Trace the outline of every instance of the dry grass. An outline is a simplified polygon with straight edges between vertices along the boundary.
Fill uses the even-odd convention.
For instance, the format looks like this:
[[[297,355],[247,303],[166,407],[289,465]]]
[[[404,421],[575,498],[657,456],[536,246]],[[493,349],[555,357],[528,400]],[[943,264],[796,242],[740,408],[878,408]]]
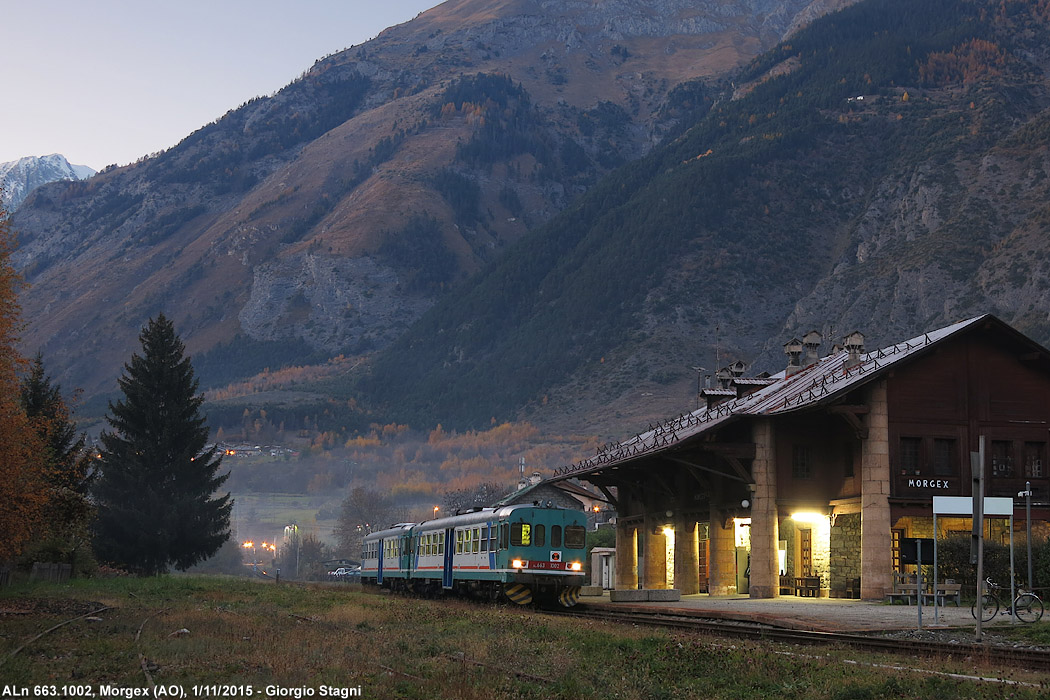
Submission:
[[[123,688],[177,684],[191,697],[193,685],[251,685],[259,697],[269,685],[310,688],[320,698],[322,688],[357,688],[370,698],[656,698],[762,698],[1039,697],[1037,689],[988,684],[842,664],[834,655],[824,659],[779,653],[766,647],[749,644],[730,645],[702,638],[587,621],[549,617],[518,608],[480,606],[456,601],[415,600],[327,585],[303,586],[197,576],[174,576],[151,579],[116,579],[10,589],[0,596],[0,683],[22,687],[80,685],[110,684]],[[25,644],[52,625],[105,605],[111,607],[95,620],[84,617]]]

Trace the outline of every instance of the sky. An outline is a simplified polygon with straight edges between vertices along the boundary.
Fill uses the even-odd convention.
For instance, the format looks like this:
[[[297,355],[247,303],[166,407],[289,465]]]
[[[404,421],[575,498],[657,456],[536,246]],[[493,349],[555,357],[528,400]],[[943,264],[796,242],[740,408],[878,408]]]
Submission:
[[[175,3],[145,0],[0,0],[0,42],[7,66],[0,84],[0,162],[60,152],[72,163],[99,169],[111,164],[123,165],[174,145],[189,134],[256,96],[273,94],[310,68],[317,59],[369,40],[386,28],[409,20],[441,0],[179,0]]]

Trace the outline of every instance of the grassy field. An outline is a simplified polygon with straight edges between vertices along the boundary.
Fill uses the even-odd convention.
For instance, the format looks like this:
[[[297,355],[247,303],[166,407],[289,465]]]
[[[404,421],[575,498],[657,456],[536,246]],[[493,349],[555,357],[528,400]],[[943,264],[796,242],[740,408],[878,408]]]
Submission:
[[[667,698],[871,699],[888,698],[1046,698],[1045,677],[974,667],[964,660],[921,661],[912,659],[859,657],[854,651],[771,646],[548,616],[524,609],[399,598],[339,585],[304,586],[202,576],[168,576],[149,579],[122,578],[16,586],[0,591],[0,689],[6,695],[43,696],[105,696],[102,686],[118,688],[125,696],[138,687],[174,690],[184,697],[265,696],[281,691],[281,697],[458,698],[626,698],[644,700]],[[1036,686],[984,682],[948,677],[944,671],[1012,679]],[[48,632],[56,624],[91,613]]]

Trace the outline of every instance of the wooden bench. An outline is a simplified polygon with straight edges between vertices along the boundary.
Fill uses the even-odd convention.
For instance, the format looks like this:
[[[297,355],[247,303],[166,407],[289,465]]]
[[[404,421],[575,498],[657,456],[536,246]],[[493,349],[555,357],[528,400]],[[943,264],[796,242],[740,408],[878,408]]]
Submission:
[[[786,575],[781,575],[779,578],[779,594],[784,595],[794,594],[793,578]]]
[[[894,572],[893,591],[886,595],[890,603],[895,603],[899,600],[909,605],[917,602],[918,594],[918,584],[913,577]]]
[[[795,577],[795,595],[802,597],[815,597],[819,596],[820,584],[820,577],[810,576],[806,577]]]
[[[951,601],[958,607],[961,605],[961,584],[955,582],[950,579],[943,583],[939,583],[936,588],[936,593],[924,592],[923,599],[924,603],[939,604],[943,606],[946,602]]]

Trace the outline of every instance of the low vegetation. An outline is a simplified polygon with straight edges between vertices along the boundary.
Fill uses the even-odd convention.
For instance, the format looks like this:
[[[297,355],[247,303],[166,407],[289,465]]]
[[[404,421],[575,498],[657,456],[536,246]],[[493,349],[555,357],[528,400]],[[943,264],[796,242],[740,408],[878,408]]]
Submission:
[[[974,676],[976,670],[964,660],[932,663],[895,659],[896,668],[844,662],[858,657],[854,652],[789,649],[587,621],[546,617],[530,610],[392,597],[340,585],[301,586],[199,576],[79,580],[70,585],[20,586],[0,593],[0,615],[5,620],[0,641],[0,674],[10,686],[90,686],[98,696],[100,684],[124,688],[178,685],[191,697],[194,685],[251,685],[260,697],[270,685],[314,690],[361,688],[361,696],[375,698],[794,698],[1037,698],[1042,691],[1035,687],[952,678],[938,672],[951,671]],[[53,625],[86,613],[90,614],[36,638]],[[920,664],[939,673],[916,673],[906,669]],[[996,676],[1000,671],[976,668],[977,675]]]

